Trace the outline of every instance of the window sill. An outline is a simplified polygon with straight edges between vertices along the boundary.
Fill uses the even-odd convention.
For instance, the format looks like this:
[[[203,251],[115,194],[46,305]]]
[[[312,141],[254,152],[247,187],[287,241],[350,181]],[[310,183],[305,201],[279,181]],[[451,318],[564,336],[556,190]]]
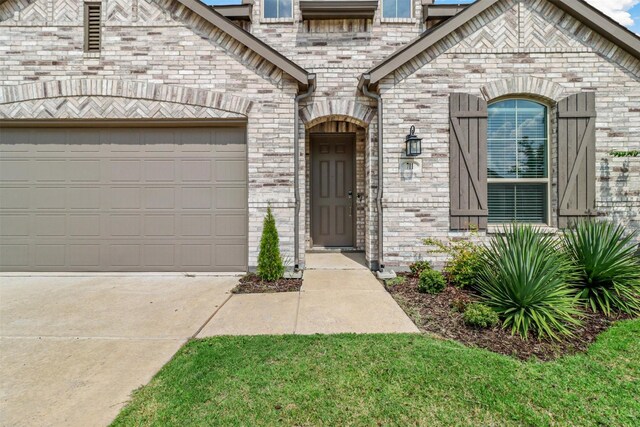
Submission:
[[[265,24],[292,24],[294,23],[294,19],[292,18],[261,18],[260,23]]]
[[[96,52],[97,51],[88,52],[84,51],[86,52],[83,52],[83,58],[88,59],[92,59],[94,58],[99,59],[101,55],[101,53],[100,51]]]
[[[384,24],[414,24],[417,22],[415,18],[383,18],[385,17],[381,18],[381,23]]]
[[[556,234],[560,231],[558,228],[547,225],[530,224],[536,231],[541,233],[548,234]],[[487,227],[487,234],[501,234],[506,228],[510,228],[511,224],[489,224]]]

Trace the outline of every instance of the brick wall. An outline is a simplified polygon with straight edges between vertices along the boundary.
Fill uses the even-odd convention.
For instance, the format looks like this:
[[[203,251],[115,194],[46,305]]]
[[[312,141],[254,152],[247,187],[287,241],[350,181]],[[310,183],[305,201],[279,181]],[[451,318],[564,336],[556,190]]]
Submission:
[[[531,1],[503,0],[408,64],[385,78],[379,85],[385,104],[385,159],[384,163],[385,213],[384,232],[386,265],[403,265],[417,258],[433,256],[420,240],[425,237],[448,238],[466,235],[449,231],[449,141],[448,102],[450,93],[461,92],[483,97],[488,101],[507,95],[530,95],[550,105],[550,127],[555,128],[554,102],[579,91],[595,91],[597,103],[597,208],[600,215],[616,219],[633,229],[640,229],[640,159],[616,159],[608,154],[613,149],[640,150],[640,62],[543,0]],[[417,134],[424,138],[421,175],[410,181],[402,180],[399,168],[404,138],[410,125],[415,125]],[[552,166],[552,225],[556,224],[557,189],[555,183],[558,167]],[[553,132],[550,143],[552,159],[556,158],[557,136]]]
[[[448,95],[453,92],[468,92],[488,100],[515,93],[531,93],[550,103],[581,90],[597,91],[598,207],[602,214],[619,219],[634,228],[640,228],[640,167],[637,159],[617,159],[606,155],[610,149],[640,149],[640,62],[543,0],[503,0],[383,80],[379,87],[385,103],[385,221],[384,225],[386,265],[405,265],[415,258],[431,256],[420,242],[420,237],[449,237],[448,124]],[[171,0],[103,0],[105,15],[103,50],[99,55],[82,52],[81,0],[11,0],[0,5],[0,74],[4,87],[45,82],[77,80],[94,82],[105,79],[183,88],[160,99],[143,99],[131,105],[137,94],[122,98],[74,97],[65,104],[39,98],[13,104],[0,100],[0,115],[19,117],[51,115],[55,117],[97,117],[113,113],[125,117],[248,117],[249,167],[250,265],[255,265],[263,215],[269,202],[274,209],[281,235],[283,254],[293,257],[293,168],[294,96],[298,88],[289,76]],[[368,260],[377,260],[376,211],[374,201],[377,188],[377,136],[375,104],[356,89],[361,74],[424,31],[420,1],[414,1],[414,18],[400,22],[382,22],[379,8],[373,20],[302,21],[296,0],[293,19],[286,22],[263,21],[261,0],[256,0],[250,31],[307,70],[317,74],[317,92],[301,106],[300,147],[301,183],[307,175],[305,160],[309,129],[323,123],[350,123],[360,127],[359,150],[363,165],[358,180],[366,195],[363,210],[358,210],[358,245],[365,248]],[[408,179],[400,171],[404,137],[412,124],[424,141],[424,149],[414,176]],[[189,104],[183,95],[187,89],[198,89],[211,99],[222,94],[237,96],[250,104],[245,111],[233,102],[203,105]],[[300,241],[302,264],[308,227],[308,190],[301,184]]]

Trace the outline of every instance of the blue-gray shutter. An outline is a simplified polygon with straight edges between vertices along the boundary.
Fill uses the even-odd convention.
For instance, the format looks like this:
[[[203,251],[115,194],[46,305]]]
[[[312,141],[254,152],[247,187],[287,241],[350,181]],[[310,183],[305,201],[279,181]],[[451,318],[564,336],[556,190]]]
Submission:
[[[576,94],[562,100],[558,104],[558,226],[562,228],[568,227],[577,220],[595,215],[596,167],[596,129],[595,124],[596,118],[595,93],[589,92]]]
[[[451,230],[467,230],[475,227],[481,231],[487,228],[488,209],[487,200],[487,131],[488,111],[486,101],[473,95],[459,93],[455,93],[450,96],[450,224]]]

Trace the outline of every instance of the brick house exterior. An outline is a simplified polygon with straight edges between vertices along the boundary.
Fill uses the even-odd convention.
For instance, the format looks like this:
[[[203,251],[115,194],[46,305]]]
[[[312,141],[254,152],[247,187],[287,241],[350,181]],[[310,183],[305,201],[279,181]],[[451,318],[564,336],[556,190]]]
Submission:
[[[229,244],[243,260],[230,269],[255,268],[263,217],[268,205],[274,210],[280,234],[281,250],[291,266],[305,267],[305,252],[314,248],[314,233],[322,233],[322,209],[313,210],[314,196],[322,192],[323,175],[314,179],[314,145],[337,134],[353,136],[353,167],[338,159],[335,164],[350,170],[354,177],[351,192],[353,225],[347,224],[352,243],[344,246],[364,252],[371,267],[403,268],[415,259],[435,257],[420,239],[468,236],[467,225],[452,227],[452,200],[461,189],[452,185],[450,98],[461,93],[487,103],[504,99],[532,99],[548,108],[548,213],[544,226],[552,230],[559,228],[559,205],[563,192],[557,178],[570,173],[557,161],[563,136],[559,136],[558,102],[578,94],[595,93],[593,150],[585,162],[595,162],[595,176],[586,165],[584,181],[593,179],[594,207],[586,214],[612,218],[634,229],[640,229],[640,165],[636,159],[612,157],[610,150],[640,150],[640,39],[576,0],[482,0],[444,15],[430,16],[431,1],[411,1],[411,18],[387,18],[377,2],[343,2],[369,4],[366,14],[340,6],[325,15],[309,12],[317,2],[293,2],[291,18],[265,18],[262,0],[242,6],[242,19],[228,14],[233,23],[197,1],[155,0],[101,0],[100,50],[86,52],[84,0],[7,0],[0,5],[0,126],[6,170],[34,160],[19,151],[19,139],[28,129],[85,126],[166,126],[172,122],[178,134],[181,126],[240,126],[245,129],[246,159],[246,224],[239,226],[244,244]],[[74,245],[90,244],[70,232],[77,212],[66,206],[52,211],[64,224],[58,237],[37,234],[39,217],[51,221],[33,200],[10,205],[11,189],[40,185],[38,179],[8,172],[0,186],[6,190],[0,207],[2,223],[3,270],[76,270],[70,259]],[[178,223],[192,217],[176,200],[171,212],[146,210],[137,220],[143,230],[151,217],[170,216],[172,235],[153,247],[175,261],[189,242]],[[130,255],[143,257],[156,238],[141,231],[123,243],[110,231],[107,244],[96,250],[96,257],[109,257],[110,248],[127,246]],[[405,139],[412,125],[423,140],[422,153],[415,158],[405,156]],[[194,267],[184,260],[168,266],[169,270],[223,269],[226,264],[214,261]],[[38,262],[38,255],[48,246],[59,255],[60,264]],[[224,230],[219,230],[220,246],[213,245],[209,257],[224,256]],[[479,240],[497,229],[485,220],[480,222]],[[157,264],[139,262],[130,269],[147,271]],[[112,270],[130,270],[126,265],[100,262]],[[379,123],[382,127],[382,166],[379,162]],[[135,190],[154,188],[148,181],[140,180]],[[95,223],[104,228],[111,219],[113,212]],[[105,194],[119,186],[107,180]],[[186,184],[171,193],[179,200]],[[379,170],[382,174],[382,197],[378,192]],[[350,210],[339,204],[345,195],[330,208]],[[222,229],[222,216],[211,221]],[[107,165],[114,158],[96,159]],[[98,269],[88,264],[77,270]],[[63,185],[75,188],[69,177]],[[140,161],[151,163],[153,155]],[[404,57],[413,48],[417,54]]]

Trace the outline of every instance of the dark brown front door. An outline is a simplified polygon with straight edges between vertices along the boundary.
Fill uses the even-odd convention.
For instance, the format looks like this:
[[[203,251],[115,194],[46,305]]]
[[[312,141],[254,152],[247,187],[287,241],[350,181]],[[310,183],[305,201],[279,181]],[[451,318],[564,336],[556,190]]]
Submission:
[[[312,237],[314,246],[333,247],[354,247],[354,194],[355,190],[354,169],[354,150],[355,134],[322,134],[312,136],[311,142],[312,146]]]

